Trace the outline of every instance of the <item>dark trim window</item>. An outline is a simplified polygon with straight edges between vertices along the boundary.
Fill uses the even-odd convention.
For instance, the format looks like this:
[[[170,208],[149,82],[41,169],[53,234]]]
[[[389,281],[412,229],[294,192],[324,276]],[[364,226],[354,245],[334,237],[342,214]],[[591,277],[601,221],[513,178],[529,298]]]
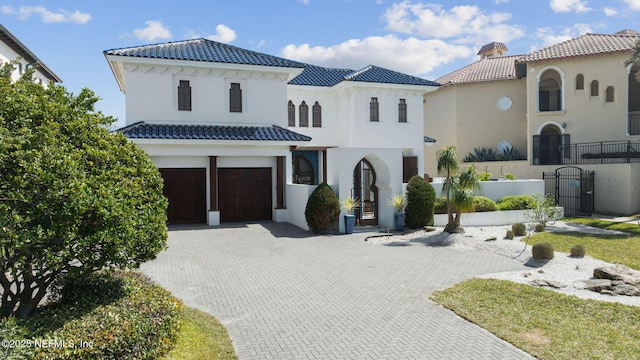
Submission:
[[[288,126],[291,127],[295,127],[295,106],[291,100],[289,100],[288,103],[287,107],[288,109]]]
[[[242,112],[242,90],[239,83],[231,83],[229,91],[230,108],[230,112]]]
[[[316,101],[312,107],[312,123],[313,127],[322,127],[321,107],[317,101]]]
[[[597,80],[593,80],[591,83],[590,90],[590,96],[599,96],[599,83]]]
[[[402,123],[406,123],[407,121],[407,108],[406,99],[399,99],[398,110],[398,121]]]
[[[187,111],[191,111],[192,107],[191,96],[192,96],[190,84],[189,80],[180,80],[178,88],[178,110]]]
[[[293,157],[292,161],[293,165],[293,184],[305,184],[310,185],[314,184],[314,170],[312,165],[310,161],[303,156],[299,155]]]
[[[582,74],[578,74],[576,77],[576,90],[584,90],[584,75]]]
[[[608,86],[606,89],[606,102],[609,103],[613,103],[615,99],[615,91],[613,86]]]
[[[302,102],[299,107],[299,126],[302,127],[308,127],[309,125],[309,117],[308,106],[305,101],[302,101]]]
[[[377,97],[371,97],[370,104],[370,121],[373,122],[378,122],[379,120],[379,105]]]

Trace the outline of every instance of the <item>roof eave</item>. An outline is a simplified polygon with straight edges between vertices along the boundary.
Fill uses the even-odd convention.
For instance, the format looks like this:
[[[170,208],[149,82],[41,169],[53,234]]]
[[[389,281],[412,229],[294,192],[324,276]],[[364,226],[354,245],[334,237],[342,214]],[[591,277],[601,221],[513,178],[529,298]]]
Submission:
[[[25,59],[29,63],[38,63],[40,72],[46,77],[52,81],[61,83],[62,79],[57,75],[32,52],[18,39],[10,32],[4,26],[0,25],[0,40],[2,40],[13,50],[20,56]]]

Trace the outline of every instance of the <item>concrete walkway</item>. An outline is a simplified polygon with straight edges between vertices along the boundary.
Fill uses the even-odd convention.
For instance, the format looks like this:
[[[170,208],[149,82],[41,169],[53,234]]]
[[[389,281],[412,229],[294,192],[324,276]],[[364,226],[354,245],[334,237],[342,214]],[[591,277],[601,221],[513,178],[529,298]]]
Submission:
[[[240,359],[527,359],[531,356],[427,299],[431,293],[479,274],[524,269],[523,264],[505,257],[475,250],[422,246],[401,247],[370,244],[363,240],[368,234],[328,236],[313,236],[288,224],[264,223],[195,229],[171,229],[169,237],[169,249],[160,254],[157,259],[142,266],[142,271],[189,305],[214,315],[226,326]]]

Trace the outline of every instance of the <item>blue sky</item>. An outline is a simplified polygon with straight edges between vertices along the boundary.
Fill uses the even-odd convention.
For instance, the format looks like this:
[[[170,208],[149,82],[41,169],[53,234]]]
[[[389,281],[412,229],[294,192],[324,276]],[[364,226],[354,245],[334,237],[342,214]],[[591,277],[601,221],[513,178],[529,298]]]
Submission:
[[[76,94],[84,86],[96,92],[102,100],[97,105],[98,110],[124,120],[125,109],[124,96],[120,91],[102,52],[109,49],[203,37],[256,51],[323,66],[358,69],[371,64],[433,80],[476,60],[480,46],[493,41],[505,42],[511,55],[526,53],[586,33],[612,33],[625,29],[639,30],[640,0],[527,0],[441,1],[341,0],[203,1],[182,0],[178,1],[97,1],[60,0],[54,1],[0,1],[0,22],[30,49],[64,81],[63,85]]]

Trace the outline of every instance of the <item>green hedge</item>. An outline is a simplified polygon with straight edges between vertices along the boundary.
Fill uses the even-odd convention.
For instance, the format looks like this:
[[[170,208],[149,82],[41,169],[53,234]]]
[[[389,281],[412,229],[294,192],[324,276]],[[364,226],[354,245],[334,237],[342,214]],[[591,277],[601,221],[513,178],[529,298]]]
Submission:
[[[486,197],[482,196],[474,196],[473,202],[474,206],[474,211],[477,212],[484,212],[497,211],[498,209],[496,203],[492,200]]]
[[[142,273],[127,271],[100,272],[80,280],[69,281],[59,295],[60,299],[45,307],[29,318],[23,319],[4,319],[0,325],[0,333],[11,334],[21,334],[20,339],[50,339],[63,342],[53,346],[25,349],[13,349],[13,353],[2,354],[3,358],[68,359],[156,359],[170,350],[174,343],[179,330],[178,321],[182,304],[165,290],[149,281]]]
[[[500,198],[497,202],[497,206],[499,210],[527,210],[535,208],[537,204],[534,198],[530,196],[526,195],[518,195],[514,196],[507,196]]]
[[[447,212],[446,197],[437,197],[435,201],[434,212],[434,214],[447,214]]]

